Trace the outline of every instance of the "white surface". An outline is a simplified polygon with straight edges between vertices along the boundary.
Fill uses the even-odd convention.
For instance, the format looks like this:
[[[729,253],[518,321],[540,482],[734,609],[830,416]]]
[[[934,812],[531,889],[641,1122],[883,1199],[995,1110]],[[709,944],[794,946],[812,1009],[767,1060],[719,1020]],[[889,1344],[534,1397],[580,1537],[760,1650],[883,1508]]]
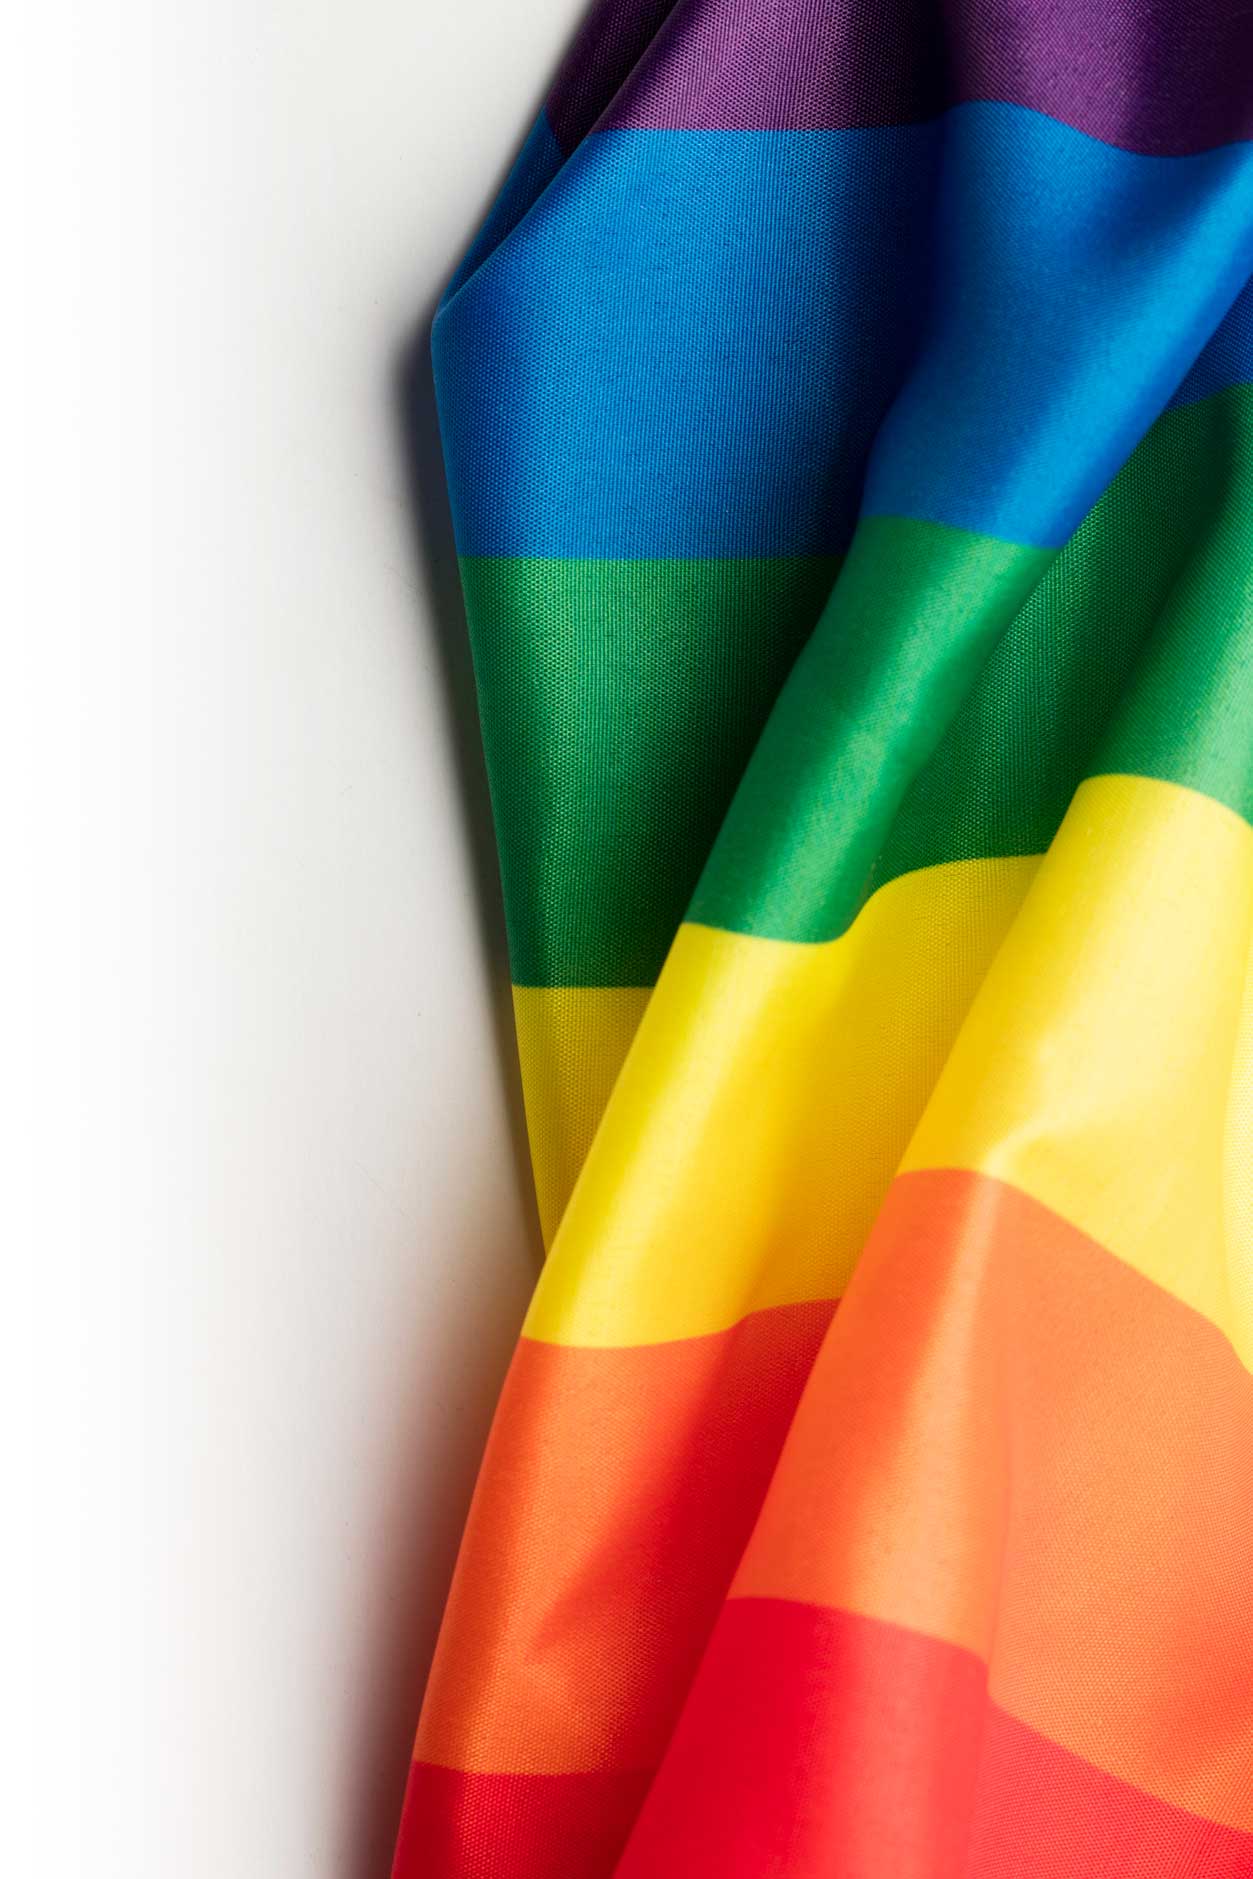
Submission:
[[[385,1879],[421,1680],[491,1404],[529,1288],[535,1254],[513,1088],[498,894],[426,380],[418,371],[415,475],[409,470],[397,387],[438,291],[526,128],[581,0],[370,0],[340,7],[311,0],[81,0],[25,10],[9,34],[0,135],[9,280],[4,295],[5,518],[3,799],[11,899],[3,937],[9,1164],[3,1203],[7,1293],[0,1367],[9,1531],[2,1557],[6,1687],[0,1871],[28,1879]]]

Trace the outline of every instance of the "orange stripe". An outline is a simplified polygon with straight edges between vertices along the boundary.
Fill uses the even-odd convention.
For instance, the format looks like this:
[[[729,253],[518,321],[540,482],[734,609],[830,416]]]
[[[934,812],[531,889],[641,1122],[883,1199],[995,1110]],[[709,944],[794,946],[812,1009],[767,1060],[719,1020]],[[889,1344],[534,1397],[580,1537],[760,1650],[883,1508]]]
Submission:
[[[650,1766],[658,1756],[751,1528],[788,1423],[834,1307],[811,1302],[755,1314],[729,1331],[659,1345],[588,1350],[522,1340],[508,1376],[476,1491],[418,1733],[417,1756],[461,1769],[540,1773]]]
[[[1219,1330],[1035,1201],[988,1177],[942,1169],[905,1175],[895,1184],[810,1382],[734,1591],[841,1607],[963,1645],[989,1662],[991,1694],[1014,1716],[1092,1763],[1162,1799],[1244,1830],[1253,1830],[1253,1381]]]
[[[1104,776],[1083,783],[967,1014],[901,1164],[905,1169],[964,1167],[1011,1182],[1220,1327],[1253,1371],[1253,1244],[1239,1236],[1253,1213],[1253,1154],[1232,1107],[1239,1099],[1238,1039],[1253,1023],[1244,1002],[1253,992],[1253,827],[1230,808],[1194,790],[1148,778]]]

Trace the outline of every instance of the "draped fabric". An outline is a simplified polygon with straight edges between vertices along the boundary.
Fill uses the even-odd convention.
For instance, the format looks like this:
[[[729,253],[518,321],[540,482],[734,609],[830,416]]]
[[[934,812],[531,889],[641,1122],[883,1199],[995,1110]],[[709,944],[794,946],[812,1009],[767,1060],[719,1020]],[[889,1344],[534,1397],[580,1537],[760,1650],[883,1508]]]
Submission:
[[[496,1414],[418,1727],[395,1879],[1252,1879],[1253,1803],[1253,8],[1238,0],[602,0],[586,21],[498,201],[446,294],[433,332],[438,395],[501,860],[525,1101],[547,1257]]]

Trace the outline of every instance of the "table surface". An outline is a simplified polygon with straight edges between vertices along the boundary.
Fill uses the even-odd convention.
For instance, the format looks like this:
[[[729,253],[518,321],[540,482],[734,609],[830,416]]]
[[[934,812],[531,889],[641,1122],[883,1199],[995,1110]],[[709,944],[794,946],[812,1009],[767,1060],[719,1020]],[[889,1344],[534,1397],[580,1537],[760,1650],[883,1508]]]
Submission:
[[[100,8],[26,9],[5,143],[17,165],[21,258],[7,356],[22,438],[4,611],[20,624],[4,759],[28,876],[5,945],[21,1115],[5,1242],[19,1249],[2,1387],[23,1533],[0,1593],[16,1615],[17,1794],[0,1835],[0,1866],[48,1879],[384,1879],[422,1681],[481,1444],[538,1259],[514,1070],[498,885],[425,357],[429,310],[523,135],[580,9],[579,0],[379,0],[340,9],[299,0],[109,0]]]

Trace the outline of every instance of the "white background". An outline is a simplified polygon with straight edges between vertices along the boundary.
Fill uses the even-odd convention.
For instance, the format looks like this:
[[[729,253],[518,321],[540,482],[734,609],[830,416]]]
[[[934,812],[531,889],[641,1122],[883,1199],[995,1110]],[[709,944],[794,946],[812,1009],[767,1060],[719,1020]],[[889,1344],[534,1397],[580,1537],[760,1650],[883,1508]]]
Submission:
[[[4,1088],[0,1390],[5,1520],[0,1577],[5,1628],[0,1873],[41,1879],[385,1879],[421,1682],[485,1428],[537,1256],[512,1063],[499,896],[425,361],[429,310],[527,127],[582,0],[47,0],[8,24],[0,117],[4,671],[2,728]]]

